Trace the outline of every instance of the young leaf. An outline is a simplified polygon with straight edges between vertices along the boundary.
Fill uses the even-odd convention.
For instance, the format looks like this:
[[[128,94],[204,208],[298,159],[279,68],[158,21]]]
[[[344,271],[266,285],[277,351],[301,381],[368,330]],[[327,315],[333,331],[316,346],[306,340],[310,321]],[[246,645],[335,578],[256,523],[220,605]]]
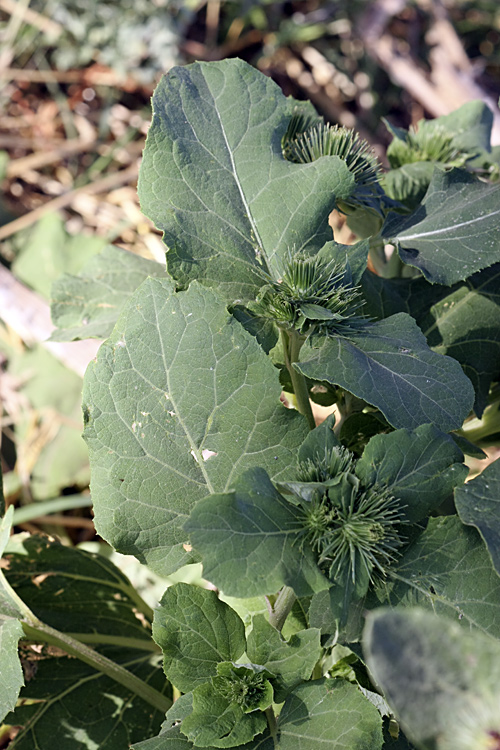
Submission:
[[[413,319],[402,313],[375,323],[367,323],[363,329],[350,336],[338,336],[325,338],[320,349],[302,347],[301,361],[293,366],[306,377],[338,385],[380,409],[392,426],[413,429],[424,423],[433,423],[446,432],[460,427],[472,406],[474,395],[472,386],[455,360],[436,354],[430,350],[423,335]]]
[[[291,249],[317,251],[332,236],[327,220],[337,198],[348,198],[355,186],[354,176],[339,157],[324,158],[310,164],[294,164],[285,160],[282,154],[281,142],[293,110],[293,100],[287,100],[274,82],[240,60],[226,60],[215,63],[197,63],[181,68],[174,68],[157,86],[153,100],[153,120],[149,132],[139,180],[139,192],[142,208],[162,231],[169,250],[167,260],[169,272],[184,285],[194,278],[217,288],[227,301],[254,299],[263,281],[260,270],[280,271],[280,262]]]
[[[419,609],[409,611],[381,609],[369,615],[364,635],[364,647],[368,666],[375,682],[384,692],[389,704],[393,707],[405,730],[419,748],[435,747],[439,750],[467,750],[497,747],[500,734],[500,646],[497,641],[476,633],[470,635],[456,624]]]
[[[265,714],[261,711],[254,711],[246,714],[239,705],[224,697],[214,689],[210,683],[204,683],[196,688],[193,692],[193,712],[182,721],[181,730],[193,743],[195,747],[220,748],[229,748],[245,744],[264,731],[267,725]]]
[[[260,664],[274,674],[275,678],[272,682],[274,688],[275,702],[280,703],[285,699],[287,694],[301,682],[310,679],[315,665],[321,655],[320,633],[318,629],[312,628],[298,632],[291,636],[289,640],[285,641],[280,634],[266,619],[263,615],[258,615],[253,618],[252,629],[247,640],[247,656],[255,664]]]
[[[333,679],[321,679],[301,685],[288,697],[279,717],[280,750],[318,750],[327,747],[331,750],[379,750],[383,747],[382,722],[379,712],[361,693],[358,687],[343,680]]]
[[[500,499],[500,460],[498,459],[485,468],[481,474],[456,491],[455,502],[459,515],[463,523],[476,527],[484,540],[496,571],[500,576],[500,517],[499,513]]]
[[[402,500],[402,513],[409,522],[414,523],[425,518],[453,493],[454,488],[463,483],[468,473],[468,469],[463,463],[463,454],[451,437],[443,433],[432,425],[422,425],[413,431],[400,429],[388,434],[376,435],[370,440],[356,466],[356,474],[367,487],[374,484],[387,488],[390,493]]]
[[[148,277],[166,277],[165,268],[157,263],[116,247],[110,245],[105,247],[99,255],[92,258],[77,276],[68,274],[63,275],[52,285],[51,317],[58,329],[50,337],[50,341],[71,341],[89,338],[105,338],[109,336],[125,303],[141,283]]]
[[[153,625],[153,638],[162,649],[164,656],[164,671],[171,682],[181,691],[186,693],[216,675],[218,662],[236,661],[245,650],[245,630],[243,622],[234,610],[218,598],[215,592],[183,583],[179,583],[167,589],[155,613]]]
[[[317,567],[310,550],[301,548],[298,542],[300,528],[297,509],[283,498],[274,487],[265,471],[259,468],[247,470],[234,484],[234,490],[230,493],[210,496],[197,504],[185,526],[193,546],[202,554],[204,576],[231,596],[246,597],[273,594],[284,585],[292,587],[298,596],[307,596],[318,590],[328,587],[328,582]]]
[[[194,283],[186,292],[171,295],[169,281],[149,279],[137,290],[126,307],[111,338],[100,348],[96,363],[89,365],[84,386],[85,438],[89,446],[95,519],[99,532],[120,551],[134,554],[162,575],[173,571],[192,558],[182,546],[187,541],[183,523],[197,501],[211,492],[225,492],[233,485],[236,475],[257,463],[275,476],[295,464],[295,451],[307,434],[307,424],[299,413],[285,409],[279,400],[280,390],[276,370],[256,341],[227,312],[224,303],[213,292]]]
[[[436,168],[428,190],[419,208],[407,218],[391,214],[382,229],[382,237],[395,243],[403,262],[420,269],[426,278],[432,283],[451,285],[479,271],[500,261],[500,210],[499,206],[500,186],[487,184],[464,170],[460,169],[444,170]]]

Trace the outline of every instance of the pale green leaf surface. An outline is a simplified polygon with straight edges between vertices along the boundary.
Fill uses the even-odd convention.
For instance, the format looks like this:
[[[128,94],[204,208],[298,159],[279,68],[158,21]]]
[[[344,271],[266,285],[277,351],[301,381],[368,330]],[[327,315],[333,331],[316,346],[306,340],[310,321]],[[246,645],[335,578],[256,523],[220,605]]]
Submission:
[[[77,273],[88,260],[102,249],[105,244],[105,239],[96,235],[69,235],[64,228],[64,223],[60,215],[54,212],[41,218],[33,228],[22,250],[17,256],[12,266],[12,270],[15,276],[48,299],[50,298],[52,283],[64,273]]]
[[[498,459],[485,468],[481,474],[457,490],[455,498],[456,508],[463,523],[476,527],[484,540],[496,571],[500,576],[500,460]]]
[[[249,597],[276,593],[284,584],[292,587],[298,596],[307,596],[330,585],[317,566],[310,551],[302,548],[298,542],[299,521],[296,508],[286,501],[274,487],[265,471],[259,468],[247,470],[237,481],[233,492],[222,495],[212,495],[196,505],[185,527],[194,546],[202,554],[204,576],[230,596]]]
[[[166,277],[165,268],[160,264],[114,246],[108,245],[98,256],[94,256],[78,275],[63,274],[52,286],[51,316],[53,322],[58,328],[49,339],[53,341],[70,341],[91,338],[105,338],[110,335],[124,304],[141,283],[148,277]]]
[[[0,652],[1,670],[0,693],[0,723],[8,712],[14,709],[20,690],[24,683],[24,677],[18,653],[18,641],[23,635],[23,629],[21,623],[16,618],[4,617],[0,613]]]
[[[322,679],[301,685],[287,699],[279,717],[280,750],[350,750],[379,750],[383,745],[381,717],[377,710],[360,692],[357,687],[343,680]]]
[[[172,572],[190,559],[182,546],[187,536],[182,527],[194,504],[208,493],[229,491],[239,473],[257,464],[276,476],[295,464],[295,451],[308,433],[304,417],[283,407],[279,400],[280,390],[276,371],[256,341],[226,311],[224,303],[213,292],[194,283],[186,292],[170,295],[170,285],[162,280],[149,279],[139,288],[126,307],[111,338],[100,349],[96,362],[90,365],[84,384],[84,411],[87,422],[84,435],[89,446],[96,525],[100,534],[121,552],[133,554],[162,575]]]
[[[347,338],[338,336],[327,338],[319,349],[303,348],[301,352],[302,360],[293,366],[307,377],[340,386],[378,408],[393,427],[414,429],[421,424],[433,423],[446,432],[460,427],[472,406],[474,395],[472,385],[455,360],[436,354],[430,350],[422,333],[412,318],[403,312],[387,319],[366,325],[360,332]]]
[[[419,208],[410,217],[390,216],[382,230],[383,237],[394,242],[404,262],[420,269],[429,282],[450,285],[466,278],[500,260],[500,186],[483,182],[464,170],[458,169],[446,171],[436,168],[427,192]]]
[[[75,485],[87,486],[89,479],[88,452],[81,436],[82,426],[81,401],[82,379],[67,368],[40,344],[26,350],[11,346],[0,334],[0,351],[4,352],[8,360],[8,372],[22,382],[20,392],[40,415],[41,434],[48,434],[43,430],[49,430],[50,440],[40,440],[38,454],[34,454],[36,460],[31,470],[30,491],[36,500],[41,500],[59,495],[61,489]],[[16,421],[16,435],[17,449],[30,452],[33,439],[33,419],[27,408]]]
[[[374,484],[388,488],[391,494],[402,500],[405,506],[402,511],[407,521],[414,523],[425,518],[453,493],[454,488],[463,483],[469,471],[463,463],[463,454],[451,437],[443,433],[432,425],[422,425],[413,431],[400,429],[388,434],[380,434],[371,438],[356,466],[356,474],[367,487]]]
[[[193,693],[193,712],[182,721],[181,730],[197,747],[207,747],[228,748],[244,744],[251,741],[256,735],[263,733],[266,728],[267,724],[263,711],[254,711],[250,713],[244,713],[240,706],[227,700],[214,690],[211,684],[205,683],[196,688]]]
[[[480,729],[500,732],[500,643],[478,634],[468,634],[457,624],[418,609],[407,611],[382,609],[369,615],[364,635],[364,647],[368,666],[375,682],[384,692],[389,703],[400,719],[406,732],[421,748],[434,747],[434,741],[446,735],[448,743],[445,747],[488,747],[487,736],[479,734]],[[487,714],[493,704],[494,712],[487,719]]]
[[[243,622],[235,611],[224,602],[219,600],[215,592],[179,582],[168,588],[155,612],[153,627],[153,638],[162,649],[164,656],[164,671],[171,682],[182,692],[186,693],[216,675],[218,662],[236,661],[245,650],[245,630]]]
[[[500,581],[483,542],[476,530],[463,525],[456,515],[438,518],[431,518],[426,529],[401,557],[397,565],[389,574],[390,581],[384,593],[383,588],[366,602],[366,608],[371,609],[383,603],[408,607],[420,606],[458,622],[464,627],[500,638]]]
[[[313,669],[321,654],[320,631],[314,628],[303,630],[291,636],[289,640],[285,641],[277,630],[273,628],[263,615],[258,615],[253,618],[253,626],[247,640],[247,647],[246,652],[251,662],[262,665],[278,678],[272,682],[275,690],[275,703],[280,703],[285,699],[286,695],[302,681],[310,679]]]
[[[317,251],[332,237],[327,218],[337,198],[349,197],[354,187],[354,178],[339,157],[326,157],[309,164],[293,164],[282,157],[281,142],[293,109],[293,100],[287,100],[274,82],[241,60],[225,60],[220,62],[200,63],[173,69],[162,79],[153,96],[153,116],[139,178],[139,192],[142,208],[162,231],[168,248],[167,263],[169,272],[184,284],[195,277],[210,286],[215,286],[228,301],[252,299],[263,282],[260,269],[280,272],[280,262],[289,250]]]

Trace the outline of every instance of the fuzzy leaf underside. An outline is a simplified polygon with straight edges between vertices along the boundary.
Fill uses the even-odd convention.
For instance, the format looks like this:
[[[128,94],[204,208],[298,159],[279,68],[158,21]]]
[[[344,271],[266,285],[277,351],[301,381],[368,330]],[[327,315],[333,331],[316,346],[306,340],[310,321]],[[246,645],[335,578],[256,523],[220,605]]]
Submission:
[[[89,446],[95,519],[100,534],[118,550],[136,556],[161,574],[168,574],[193,558],[182,546],[188,540],[182,527],[196,501],[212,492],[226,492],[233,484],[236,476],[251,465],[266,467],[274,477],[295,464],[295,451],[308,433],[304,417],[283,407],[279,400],[280,388],[275,369],[254,338],[226,311],[224,302],[213,292],[195,283],[185,292],[172,294],[168,281],[149,279],[139,288],[128,303],[110,339],[100,349],[96,362],[90,365],[84,384],[85,438]]]
[[[497,641],[477,634],[468,634],[456,624],[417,608],[409,611],[381,609],[369,615],[364,635],[364,647],[368,666],[375,682],[385,695],[408,734],[420,748],[434,747],[433,741],[446,735],[448,743],[445,747],[488,747],[485,729],[500,733],[500,691],[498,687],[500,676],[500,646]],[[488,704],[494,712],[487,720]],[[483,730],[483,745],[479,732]]]
[[[455,487],[463,483],[469,471],[463,464],[463,454],[452,438],[446,435],[432,425],[422,425],[413,431],[400,429],[388,434],[376,435],[370,440],[356,466],[356,473],[366,487],[375,484],[387,488],[391,494],[402,500],[404,505],[403,512],[407,521],[414,523],[425,518],[452,494]]]
[[[153,99],[153,116],[142,163],[138,187],[142,208],[162,231],[168,248],[167,263],[169,272],[184,285],[194,278],[209,286],[215,286],[228,301],[253,299],[262,284],[261,268],[278,272],[288,251],[317,251],[332,237],[327,218],[337,198],[348,198],[354,187],[354,177],[339,157],[326,157],[309,164],[296,164],[286,161],[282,155],[281,142],[293,109],[293,100],[287,100],[274,82],[240,60],[226,60],[221,62],[199,63],[172,69],[157,86]]]
[[[167,589],[155,613],[153,628],[153,637],[164,652],[164,670],[171,683],[181,691],[186,693],[215,676],[217,664],[224,661],[236,661],[242,654],[245,649],[245,630],[243,622],[234,610],[218,598],[215,592],[182,583],[179,583]]]
[[[457,490],[455,500],[458,513],[463,523],[476,527],[484,540],[496,571],[500,576],[500,460],[497,460],[484,469],[481,474]]]
[[[377,710],[361,693],[357,687],[342,680],[323,679],[303,684],[288,697],[280,714],[278,726],[280,734],[279,750],[320,750],[327,747],[331,750],[379,750],[383,745],[381,717]]]
[[[93,257],[78,275],[63,274],[52,286],[51,316],[54,323],[58,328],[50,337],[50,341],[70,341],[91,338],[105,338],[109,336],[125,303],[141,283],[148,277],[166,277],[164,266],[132,253],[110,245],[104,248],[98,256]]]
[[[363,277],[363,292],[368,301],[368,313],[380,319],[399,312],[405,312],[413,316],[426,337],[431,348],[438,353],[450,356],[459,361],[474,387],[476,394],[474,409],[480,417],[488,401],[488,394],[491,382],[496,379],[500,366],[500,296],[499,292],[500,268],[497,264],[450,288],[437,285],[432,286],[424,279],[383,279],[367,271]]]
[[[296,509],[279,494],[263,469],[256,468],[245,472],[238,480],[232,493],[210,496],[196,505],[185,527],[192,543],[202,556],[205,577],[229,595],[244,598],[275,593],[284,585],[292,586],[298,597],[309,595],[328,586],[328,582],[319,571],[309,550],[302,548],[298,541],[299,522]]]
[[[419,208],[409,217],[390,216],[382,230],[383,237],[397,244],[399,255],[405,263],[420,269],[425,277],[432,283],[451,285],[479,271],[500,261],[500,185],[484,183],[463,169],[442,170],[436,167],[427,192]]]
[[[445,432],[459,428],[472,406],[474,395],[472,385],[455,360],[434,353],[428,347],[425,338],[413,319],[403,312],[387,319],[366,325],[359,333],[346,337],[328,337],[319,349],[303,348],[301,354],[302,360],[293,366],[307,377],[342,387],[380,410],[393,427],[414,429],[424,423],[434,424]]]

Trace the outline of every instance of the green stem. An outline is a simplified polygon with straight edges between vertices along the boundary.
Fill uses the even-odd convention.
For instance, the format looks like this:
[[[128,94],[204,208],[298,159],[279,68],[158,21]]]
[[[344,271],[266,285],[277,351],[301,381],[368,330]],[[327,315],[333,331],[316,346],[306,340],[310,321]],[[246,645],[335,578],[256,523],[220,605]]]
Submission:
[[[465,437],[471,442],[476,443],[486,440],[493,435],[500,431],[500,411],[498,403],[494,403],[485,408],[482,419],[474,418],[465,423],[457,433]]]
[[[54,629],[39,620],[37,626],[22,622],[24,632],[29,639],[58,647],[70,655],[76,657],[96,670],[103,673],[135,694],[161,712],[166,713],[172,705],[172,701],[167,697],[149,685],[125,668],[96,651],[68,635]]]
[[[278,736],[277,723],[275,715],[272,706],[267,708],[265,712],[266,717],[270,733],[275,747],[277,747]]]
[[[151,637],[147,638],[134,638],[123,636],[118,636],[113,634],[109,635],[98,633],[66,633],[66,635],[81,643],[119,646],[124,648],[133,649],[161,654],[162,652],[160,648]]]
[[[280,632],[297,598],[292,588],[284,586],[278,595],[271,613],[269,619],[270,624]]]
[[[31,640],[55,646],[86,663],[96,670],[105,674],[137,695],[158,710],[165,714],[172,704],[171,700],[126,669],[103,655],[67,634],[62,633],[40,621],[14,590],[0,568],[0,582],[9,597],[16,605],[20,613],[24,618],[21,622],[25,635]]]
[[[305,416],[308,422],[310,429],[315,429],[316,425],[310,402],[307,384],[305,377],[299,372],[293,368],[293,363],[298,362],[300,350],[304,342],[304,338],[294,331],[286,332],[282,330],[281,335],[285,360],[285,364],[290,375],[298,407],[298,411]]]

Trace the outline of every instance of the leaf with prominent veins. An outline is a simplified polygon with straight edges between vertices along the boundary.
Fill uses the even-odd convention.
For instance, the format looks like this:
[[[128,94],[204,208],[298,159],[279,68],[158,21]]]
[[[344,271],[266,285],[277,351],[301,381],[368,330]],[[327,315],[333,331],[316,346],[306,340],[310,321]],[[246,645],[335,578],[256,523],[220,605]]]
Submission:
[[[500,185],[484,183],[463,169],[446,170],[436,168],[427,192],[419,208],[408,217],[391,215],[382,229],[382,237],[396,242],[402,261],[418,268],[431,283],[450,285],[500,261]]]
[[[295,452],[308,432],[304,417],[282,406],[277,371],[256,341],[226,310],[224,302],[212,291],[193,283],[187,291],[172,295],[168,281],[149,279],[139,288],[128,303],[110,339],[101,348],[86,377],[84,389],[85,435],[90,451],[95,519],[100,533],[120,551],[135,555],[160,573],[167,574],[190,560],[183,545],[188,539],[182,527],[196,501],[210,493],[230,490],[236,477],[251,466],[263,466],[274,477],[295,464]]]
[[[327,219],[337,200],[347,198],[354,188],[354,177],[340,157],[325,157],[313,163],[300,165],[284,160],[280,142],[290,119],[294,102],[285,98],[276,84],[240,60],[226,60],[218,63],[197,63],[170,71],[157,87],[153,100],[153,120],[149,132],[139,180],[139,193],[144,210],[164,233],[164,239],[169,249],[167,260],[169,272],[183,283],[195,278],[217,288],[228,301],[253,299],[263,282],[262,270],[279,273],[281,260],[289,250],[315,252],[333,237]]]

